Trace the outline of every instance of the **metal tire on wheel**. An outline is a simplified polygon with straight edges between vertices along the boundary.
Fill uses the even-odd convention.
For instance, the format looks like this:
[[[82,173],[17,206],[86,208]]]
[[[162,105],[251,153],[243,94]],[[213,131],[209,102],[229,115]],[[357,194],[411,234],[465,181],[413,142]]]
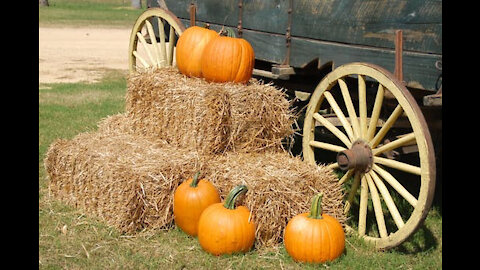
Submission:
[[[386,70],[376,65],[364,63],[349,63],[337,68],[324,77],[313,92],[306,112],[303,133],[303,157],[306,162],[316,164],[322,159],[318,155],[318,151],[331,152],[336,153],[336,160],[328,166],[334,169],[342,169],[346,174],[339,176],[339,181],[347,188],[345,196],[345,212],[354,216],[346,226],[347,232],[355,233],[364,239],[373,242],[377,249],[387,249],[398,246],[417,230],[424,220],[431,206],[435,184],[435,158],[431,137],[424,117],[417,103],[405,86]],[[414,165],[382,156],[392,151],[398,151],[412,145],[419,149],[413,153]],[[316,126],[320,126],[338,143],[332,143],[315,137]],[[396,122],[402,122],[406,132],[389,141],[384,139],[392,134],[397,127]],[[410,183],[417,183],[419,189],[411,191]],[[397,176],[399,174],[408,176],[408,182]],[[392,105],[390,111],[385,109],[385,103]],[[328,117],[327,111],[331,111],[334,117]],[[366,219],[370,211],[371,220]],[[351,96],[356,97],[354,103]],[[360,194],[356,196],[359,188]],[[349,188],[346,183],[351,183]]]
[[[139,16],[135,23],[131,33],[129,47],[129,68],[130,72],[134,72],[140,67],[145,69],[155,67],[171,66],[175,64],[175,47],[176,41],[181,34],[185,31],[185,27],[179,19],[174,14],[167,10],[160,8],[149,8]],[[167,38],[165,27],[169,29]],[[157,27],[157,31],[153,30]]]

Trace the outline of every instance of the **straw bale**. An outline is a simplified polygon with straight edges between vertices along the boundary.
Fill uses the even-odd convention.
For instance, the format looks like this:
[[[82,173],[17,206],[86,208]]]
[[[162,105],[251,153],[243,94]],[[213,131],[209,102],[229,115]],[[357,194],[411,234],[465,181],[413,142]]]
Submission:
[[[281,242],[284,229],[288,221],[294,216],[301,213],[309,212],[312,197],[321,190],[324,194],[322,202],[323,211],[339,220],[341,224],[345,225],[346,217],[343,212],[343,191],[337,179],[332,170],[323,165],[317,166],[311,165],[285,152],[256,154],[258,153],[235,154],[231,153],[217,157],[209,162],[204,172],[218,189],[223,199],[234,186],[245,183],[249,189],[242,201],[237,202],[251,209],[253,221],[257,224],[256,241],[256,247],[273,246]]]
[[[249,190],[243,199],[237,203],[245,205],[253,212],[252,218],[257,224],[256,247],[273,246],[281,242],[283,229],[290,218],[299,213],[308,212],[312,195],[320,191],[324,192],[323,206],[324,212],[334,216],[343,224],[345,220],[342,200],[343,192],[331,170],[324,166],[316,166],[310,165],[284,151],[280,152],[250,153],[230,153],[203,158],[194,151],[124,133],[104,130],[104,132],[81,133],[71,140],[57,140],[49,148],[44,163],[50,179],[49,186],[51,195],[75,207],[81,208],[87,213],[101,218],[124,233],[132,234],[142,229],[170,228],[173,224],[173,195],[176,188],[181,182],[190,177],[198,170],[217,187],[223,200],[234,186],[242,183],[248,186]],[[118,119],[121,114],[108,119]]]
[[[246,85],[209,83],[202,79],[185,77],[172,67],[129,75],[126,99],[126,112],[107,117],[98,122],[98,131],[82,133],[70,140],[58,139],[50,145],[43,162],[49,178],[49,189],[52,196],[103,220],[123,232],[129,234],[144,229],[169,228],[173,226],[173,194],[178,185],[199,170],[218,188],[223,200],[233,186],[242,183],[247,184],[249,190],[240,203],[247,206],[253,213],[252,218],[257,223],[256,247],[280,244],[284,227],[291,217],[309,210],[311,197],[320,190],[324,192],[324,212],[336,217],[343,225],[346,219],[343,213],[343,192],[333,172],[325,166],[310,165],[287,153],[282,147],[282,141],[291,137],[294,131],[295,116],[284,92],[271,85],[260,83],[253,79]]]
[[[63,201],[69,205],[83,209],[87,213],[97,216],[124,233],[133,233],[145,227],[157,228],[171,225],[173,218],[172,214],[173,192],[186,175],[190,175],[198,169],[198,158],[197,153],[182,149],[175,148],[163,143],[154,142],[127,134],[120,134],[94,132],[79,134],[71,140],[58,139],[49,147],[44,162],[46,170],[50,179],[49,186],[51,196]]]
[[[181,147],[191,147],[204,154],[214,154],[228,151],[243,152],[262,151],[282,148],[282,140],[294,134],[293,125],[295,121],[295,115],[292,109],[284,91],[275,87],[271,84],[265,84],[253,79],[246,85],[233,83],[210,83],[200,78],[192,78],[184,76],[175,68],[162,68],[140,73],[132,73],[128,79],[128,88],[126,98],[126,112],[132,123],[132,127],[135,133],[162,139],[173,145]]]

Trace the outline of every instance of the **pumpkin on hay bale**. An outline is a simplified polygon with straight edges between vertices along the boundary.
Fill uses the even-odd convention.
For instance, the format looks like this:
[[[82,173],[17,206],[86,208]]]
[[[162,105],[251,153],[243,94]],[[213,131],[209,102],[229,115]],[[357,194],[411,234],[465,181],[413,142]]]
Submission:
[[[343,213],[343,192],[331,170],[324,166],[309,165],[282,148],[282,140],[293,134],[294,115],[283,92],[271,85],[265,85],[253,80],[247,85],[229,83],[213,84],[198,78],[190,78],[169,67],[141,74],[133,74],[129,79],[125,113],[110,116],[100,121],[98,131],[79,134],[71,140],[58,139],[49,147],[44,162],[49,180],[49,189],[52,196],[103,220],[123,233],[132,234],[145,229],[171,228],[174,224],[173,197],[176,188],[184,181],[199,171],[213,183],[223,200],[231,188],[240,184],[248,184],[249,191],[241,202],[251,210],[253,219],[257,226],[255,247],[274,246],[281,242],[283,230],[288,220],[297,214],[308,211],[311,197],[320,191],[325,194],[323,201],[324,212],[336,218],[343,224],[346,219]],[[216,99],[217,93],[222,98]]]

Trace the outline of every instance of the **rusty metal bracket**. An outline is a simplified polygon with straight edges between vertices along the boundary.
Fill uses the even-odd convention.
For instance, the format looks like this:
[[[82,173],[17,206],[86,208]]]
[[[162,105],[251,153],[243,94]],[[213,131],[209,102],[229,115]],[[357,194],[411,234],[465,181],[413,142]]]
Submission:
[[[291,28],[292,22],[293,4],[293,0],[289,0],[289,7],[287,12],[288,14],[288,23],[287,25],[285,37],[286,37],[286,55],[284,61],[282,65],[287,66],[289,66],[290,62],[291,46]]]
[[[190,26],[195,26],[196,24],[195,20],[196,18],[195,19],[196,13],[196,5],[193,1],[192,3],[191,1],[189,9],[190,13]]]
[[[243,0],[239,0],[238,5],[239,10],[238,21],[237,29],[238,31],[238,37],[242,37],[243,28],[242,24],[243,8]]]
[[[395,33],[395,67],[394,74],[397,79],[402,82],[404,82],[403,79],[403,31],[401,30],[396,30]]]

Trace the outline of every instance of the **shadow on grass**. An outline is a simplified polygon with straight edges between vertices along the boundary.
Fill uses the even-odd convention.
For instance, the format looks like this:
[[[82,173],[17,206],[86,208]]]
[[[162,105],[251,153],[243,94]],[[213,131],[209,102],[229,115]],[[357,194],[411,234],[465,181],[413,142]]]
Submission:
[[[399,246],[391,250],[404,254],[415,254],[429,251],[438,248],[438,242],[431,230],[426,227],[428,226],[422,225],[410,238]]]

